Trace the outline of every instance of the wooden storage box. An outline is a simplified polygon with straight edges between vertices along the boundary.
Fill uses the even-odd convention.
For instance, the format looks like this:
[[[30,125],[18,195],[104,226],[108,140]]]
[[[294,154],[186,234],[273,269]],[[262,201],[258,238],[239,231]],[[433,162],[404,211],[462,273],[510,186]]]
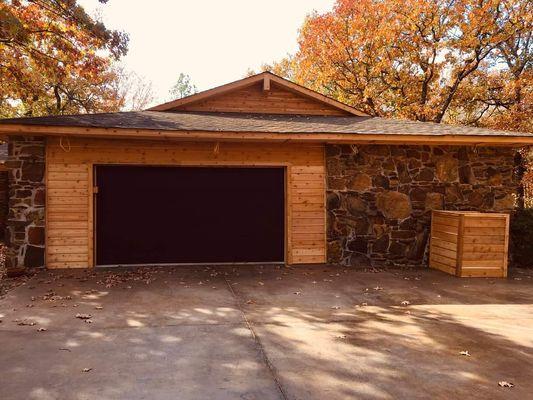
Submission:
[[[429,266],[460,277],[507,277],[507,268],[509,233],[509,214],[454,211],[432,211],[430,247],[430,259]]]

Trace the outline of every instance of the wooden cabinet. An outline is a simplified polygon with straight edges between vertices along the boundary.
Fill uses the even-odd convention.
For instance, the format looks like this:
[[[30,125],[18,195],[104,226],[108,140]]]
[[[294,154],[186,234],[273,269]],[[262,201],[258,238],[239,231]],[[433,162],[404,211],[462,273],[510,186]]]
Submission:
[[[430,257],[429,266],[460,277],[507,277],[509,230],[509,214],[454,211],[432,211],[430,247]]]

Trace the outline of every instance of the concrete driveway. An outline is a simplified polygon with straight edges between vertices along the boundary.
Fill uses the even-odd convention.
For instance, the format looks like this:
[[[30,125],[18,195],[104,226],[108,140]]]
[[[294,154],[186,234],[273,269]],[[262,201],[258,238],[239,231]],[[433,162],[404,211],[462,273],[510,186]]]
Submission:
[[[520,399],[533,398],[533,271],[518,270],[508,279],[459,279],[431,270],[364,272],[333,267],[282,268],[271,266],[234,267],[168,267],[128,270],[62,271],[41,273],[5,295],[0,304],[0,399],[75,399],[151,399],[257,399]],[[500,380],[515,384],[512,388],[499,387]]]

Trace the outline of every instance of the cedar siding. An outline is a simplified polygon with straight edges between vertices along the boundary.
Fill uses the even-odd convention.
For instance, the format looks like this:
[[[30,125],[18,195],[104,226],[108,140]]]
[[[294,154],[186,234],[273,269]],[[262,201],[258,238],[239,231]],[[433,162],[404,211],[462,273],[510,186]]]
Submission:
[[[67,152],[62,149],[58,138],[51,138],[47,141],[46,156],[47,213],[46,262],[49,268],[94,266],[93,182],[92,173],[94,164],[218,166],[285,166],[287,171],[286,198],[286,261],[292,264],[325,262],[326,227],[325,218],[325,181],[324,149],[322,145],[291,144],[263,144],[221,143],[217,154],[212,143],[202,142],[180,142],[168,143],[144,141],[129,142],[100,139],[70,139]]]
[[[345,111],[339,109],[287,90],[275,84],[271,85],[268,91],[263,90],[262,84],[255,84],[250,86],[223,94],[198,102],[184,105],[175,109],[175,111],[216,112],[249,113],[274,114],[305,115],[316,115],[345,116],[350,114]]]

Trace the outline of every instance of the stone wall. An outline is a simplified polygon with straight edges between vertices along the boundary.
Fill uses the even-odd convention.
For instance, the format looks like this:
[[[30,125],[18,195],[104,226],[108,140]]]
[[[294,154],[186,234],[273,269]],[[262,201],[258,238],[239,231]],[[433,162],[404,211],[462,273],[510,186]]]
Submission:
[[[367,145],[354,147],[330,145],[326,147],[327,166],[328,262],[364,267],[375,266],[426,266],[426,255],[430,224],[430,215],[432,209],[495,211],[511,211],[515,206],[518,180],[515,174],[515,150],[507,148],[493,148]]]
[[[5,166],[0,165],[0,241],[4,242],[6,225],[8,210],[9,193],[8,176],[8,171],[1,169]]]
[[[45,143],[43,138],[35,137],[14,137],[9,138],[8,158],[5,165],[10,169],[9,176],[9,205],[6,234],[6,244],[8,248],[6,256],[6,264],[8,272],[28,268],[44,266],[45,186],[44,182],[45,168]]]

